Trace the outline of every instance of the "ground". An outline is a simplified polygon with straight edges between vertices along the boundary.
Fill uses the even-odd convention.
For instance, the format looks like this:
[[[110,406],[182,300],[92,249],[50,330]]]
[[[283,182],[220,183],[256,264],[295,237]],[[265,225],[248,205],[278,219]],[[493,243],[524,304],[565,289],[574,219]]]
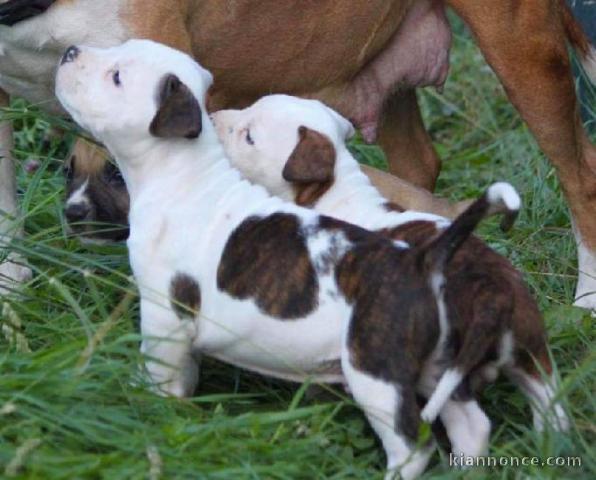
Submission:
[[[209,360],[203,362],[199,393],[190,400],[158,398],[146,389],[138,372],[138,308],[124,246],[84,246],[66,233],[62,211],[64,182],[60,166],[69,142],[42,141],[49,126],[61,121],[41,115],[37,110],[18,101],[2,115],[16,122],[20,199],[27,236],[12,247],[23,254],[34,269],[35,278],[16,294],[2,298],[0,353],[0,476],[33,479],[105,478],[110,479],[172,478],[267,479],[382,479],[384,454],[358,409],[340,389],[324,387],[318,390],[271,380]],[[489,454],[510,457],[538,457],[539,465],[462,471],[450,469],[444,440],[424,478],[596,478],[596,359],[594,323],[588,314],[571,306],[577,269],[568,213],[553,169],[546,161],[465,30],[456,22],[452,70],[443,95],[429,89],[419,92],[425,118],[445,164],[437,192],[456,200],[476,196],[494,180],[508,180],[523,194],[524,210],[513,231],[505,237],[491,222],[481,230],[482,237],[523,271],[544,313],[562,385],[560,396],[573,421],[569,434],[538,434],[532,430],[529,408],[523,396],[504,380],[486,390],[481,400],[494,424]],[[553,456],[581,457],[581,467],[547,467],[539,463]],[[354,143],[354,150],[368,163],[384,164],[378,149]],[[32,174],[26,168],[31,159],[40,161],[42,166]],[[588,103],[596,98],[593,90],[588,92]]]

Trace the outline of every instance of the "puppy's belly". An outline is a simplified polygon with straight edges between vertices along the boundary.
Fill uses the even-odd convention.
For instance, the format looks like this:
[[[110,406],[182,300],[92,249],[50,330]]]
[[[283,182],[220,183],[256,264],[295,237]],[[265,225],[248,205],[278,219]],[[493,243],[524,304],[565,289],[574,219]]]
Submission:
[[[336,382],[341,380],[341,375],[329,372],[329,362],[340,358],[342,333],[351,315],[351,308],[340,299],[321,302],[319,307],[309,315],[300,319],[276,319],[262,313],[252,300],[238,300],[218,291],[211,302],[205,297],[202,305],[201,314],[197,321],[197,337],[194,346],[206,354],[246,369],[285,379],[300,381],[310,376],[321,381]]]

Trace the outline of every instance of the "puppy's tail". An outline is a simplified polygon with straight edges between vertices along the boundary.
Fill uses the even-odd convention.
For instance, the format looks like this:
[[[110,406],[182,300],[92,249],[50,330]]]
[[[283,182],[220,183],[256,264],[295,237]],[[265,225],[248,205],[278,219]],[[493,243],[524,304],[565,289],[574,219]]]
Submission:
[[[568,41],[574,49],[577,54],[588,77],[592,83],[596,85],[596,48],[591,43],[581,26],[574,17],[570,8],[564,0],[559,0],[561,17],[566,36]]]
[[[477,226],[484,218],[498,214],[505,215],[500,226],[503,231],[510,230],[519,212],[521,201],[517,192],[510,184],[503,182],[497,182],[490,186],[481,197],[474,202],[439,235],[419,248],[427,271],[441,273],[446,265],[465,240],[471,235]]]

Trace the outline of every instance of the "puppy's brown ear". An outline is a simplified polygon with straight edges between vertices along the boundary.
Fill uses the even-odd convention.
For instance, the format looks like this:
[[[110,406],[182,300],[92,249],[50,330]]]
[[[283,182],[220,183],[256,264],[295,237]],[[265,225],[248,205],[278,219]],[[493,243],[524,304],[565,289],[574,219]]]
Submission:
[[[299,183],[322,182],[330,181],[333,177],[336,155],[335,149],[328,137],[314,130],[308,128],[304,126],[300,126],[298,130],[299,139],[298,143],[288,159],[283,170],[282,175],[285,181]]]
[[[298,128],[299,142],[285,164],[282,175],[285,180],[294,184],[296,195],[295,201],[300,205],[308,205],[314,203],[330,187],[333,180],[336,157],[336,150],[328,137],[304,126]]]
[[[149,131],[154,136],[164,138],[182,138],[193,139],[198,137],[202,130],[202,121],[201,108],[198,101],[187,86],[174,74],[170,74],[163,77],[158,93],[158,110],[150,125]]]

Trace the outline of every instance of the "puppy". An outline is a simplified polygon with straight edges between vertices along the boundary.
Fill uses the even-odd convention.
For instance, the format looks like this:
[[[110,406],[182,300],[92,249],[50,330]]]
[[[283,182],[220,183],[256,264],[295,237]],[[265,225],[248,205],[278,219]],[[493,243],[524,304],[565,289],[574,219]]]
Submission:
[[[70,230],[85,242],[123,241],[128,237],[128,222],[129,198],[122,175],[117,167],[105,158],[105,150],[94,145],[84,143],[80,141],[75,144],[71,158],[66,162],[64,170],[66,182],[66,199],[64,211]]]
[[[142,352],[147,355],[147,370],[161,391],[176,396],[191,395],[196,385],[198,368],[193,358],[193,349],[257,372],[297,381],[311,376],[320,381],[345,381],[383,443],[387,456],[388,478],[398,472],[405,478],[414,478],[425,469],[433,445],[416,448],[420,415],[415,396],[420,384],[431,385],[435,380],[426,373],[444,370],[442,359],[448,344],[447,315],[443,298],[443,267],[483,216],[504,212],[508,219],[516,214],[520,199],[508,184],[495,184],[445,231],[416,248],[270,196],[264,188],[250,184],[230,165],[205,109],[205,94],[212,81],[211,75],[185,54],[146,40],[134,40],[108,50],[73,46],[64,55],[56,77],[56,95],[74,119],[104,143],[117,160],[131,197],[129,251],[131,266],[141,294]],[[329,365],[340,361],[341,373],[329,371]],[[451,423],[448,428],[455,437],[461,427]],[[465,453],[476,453],[474,444]]]
[[[244,110],[228,110],[215,113],[212,118],[231,162],[250,180],[263,185],[273,194],[301,205],[310,206],[320,213],[351,222],[370,230],[375,230],[395,241],[404,241],[415,248],[431,242],[443,228],[444,220],[424,213],[401,210],[398,205],[388,203],[359,170],[357,162],[347,149],[343,141],[354,133],[351,123],[320,102],[281,95],[272,95],[263,98]],[[483,383],[494,380],[501,368],[524,391],[531,401],[535,427],[541,430],[545,419],[556,428],[567,428],[568,421],[560,405],[552,405],[556,383],[552,376],[547,383],[543,377],[552,373],[542,318],[520,275],[509,262],[477,238],[471,237],[465,241],[445,270],[445,306],[449,320],[446,363],[447,367],[436,389],[433,382],[424,393],[432,396],[421,414],[425,420],[432,421],[438,415],[446,400],[456,391],[456,398],[469,400]],[[443,408],[442,417],[460,414],[455,409]]]

